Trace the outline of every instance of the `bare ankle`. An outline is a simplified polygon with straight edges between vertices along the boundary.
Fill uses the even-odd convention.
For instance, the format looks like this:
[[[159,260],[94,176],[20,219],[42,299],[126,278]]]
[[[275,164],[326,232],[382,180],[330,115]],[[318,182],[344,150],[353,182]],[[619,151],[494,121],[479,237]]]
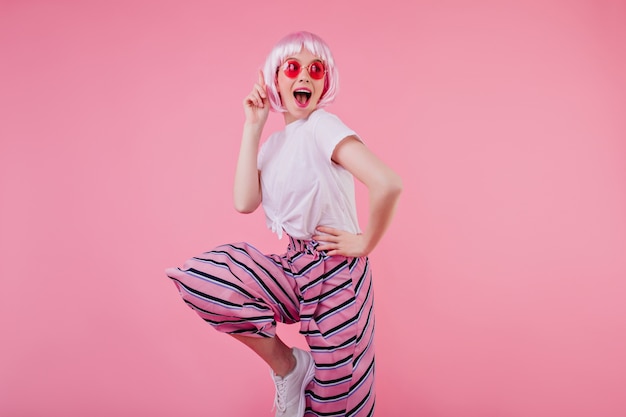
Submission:
[[[284,377],[291,373],[295,369],[296,365],[296,359],[291,350],[289,350],[289,354],[285,358],[281,365],[276,369],[274,369],[274,372],[277,376]]]

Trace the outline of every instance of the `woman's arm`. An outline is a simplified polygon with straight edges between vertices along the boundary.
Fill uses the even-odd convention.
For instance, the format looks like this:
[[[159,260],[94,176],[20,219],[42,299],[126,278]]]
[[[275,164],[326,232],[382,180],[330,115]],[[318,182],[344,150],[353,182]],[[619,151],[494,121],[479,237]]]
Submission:
[[[318,250],[325,250],[330,255],[340,255],[353,257],[366,256],[375,248],[390,224],[396,208],[402,189],[402,182],[399,176],[385,164],[360,141],[355,136],[349,136],[341,141],[336,147],[332,157],[333,161],[342,166],[350,172],[367,187],[369,194],[369,218],[367,227],[363,234],[356,235],[344,231],[322,226],[317,229],[324,234],[313,236],[313,239],[328,242],[318,246]]]
[[[268,116],[270,107],[262,72],[259,70],[259,78],[251,92],[244,100],[243,104],[246,118],[244,125],[242,139],[235,174],[233,197],[234,205],[236,210],[243,213],[251,213],[260,205],[262,198],[260,179],[260,173],[257,167],[257,154],[262,131]]]

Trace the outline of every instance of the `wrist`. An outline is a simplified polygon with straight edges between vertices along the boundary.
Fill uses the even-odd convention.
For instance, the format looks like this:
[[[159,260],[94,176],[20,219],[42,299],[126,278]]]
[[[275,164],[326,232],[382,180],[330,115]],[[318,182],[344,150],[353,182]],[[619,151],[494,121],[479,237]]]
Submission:
[[[262,123],[252,122],[246,121],[245,123],[244,121],[243,132],[243,137],[245,138],[247,137],[255,139],[260,139],[263,128],[263,124]]]
[[[374,240],[373,236],[366,231],[366,232],[365,232],[361,234],[363,241],[363,248],[364,256],[368,255],[372,252],[376,245],[375,238]]]

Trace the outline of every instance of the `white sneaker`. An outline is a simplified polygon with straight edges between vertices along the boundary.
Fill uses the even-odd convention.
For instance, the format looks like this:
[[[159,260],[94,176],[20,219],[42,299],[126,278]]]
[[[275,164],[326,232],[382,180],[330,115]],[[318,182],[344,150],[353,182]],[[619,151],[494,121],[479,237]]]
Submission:
[[[275,417],[303,417],[305,410],[305,387],[313,380],[314,374],[314,362],[311,353],[294,347],[292,351],[296,361],[296,366],[289,374],[284,377],[277,376],[271,369],[270,372],[273,378],[276,388],[275,406],[277,411]]]

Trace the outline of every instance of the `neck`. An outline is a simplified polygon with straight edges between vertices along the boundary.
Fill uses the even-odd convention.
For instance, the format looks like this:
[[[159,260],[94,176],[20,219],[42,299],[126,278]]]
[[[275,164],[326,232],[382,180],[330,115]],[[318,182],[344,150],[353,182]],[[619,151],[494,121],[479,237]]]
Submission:
[[[283,113],[285,124],[286,125],[287,125],[294,122],[298,120],[307,119],[311,114],[317,110],[317,107],[307,114],[302,116],[303,117],[297,117],[292,114],[288,112]]]

